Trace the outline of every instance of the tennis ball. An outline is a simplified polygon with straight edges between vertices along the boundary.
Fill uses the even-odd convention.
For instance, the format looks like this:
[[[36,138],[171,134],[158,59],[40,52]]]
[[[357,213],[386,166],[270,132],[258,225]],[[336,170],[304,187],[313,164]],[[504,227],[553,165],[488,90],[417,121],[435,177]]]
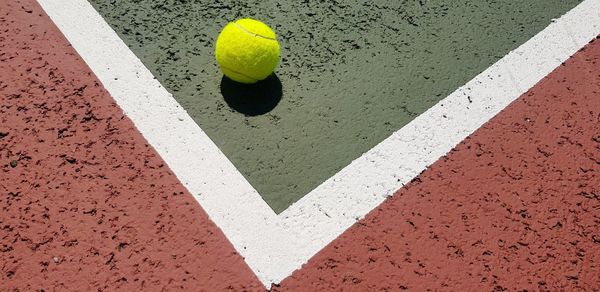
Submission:
[[[232,80],[243,83],[250,84],[266,79],[274,70],[279,62],[280,54],[280,48],[276,38],[276,35],[269,26],[257,20],[245,18],[230,23],[225,26],[219,35],[216,42],[215,51],[216,60],[224,74]]]

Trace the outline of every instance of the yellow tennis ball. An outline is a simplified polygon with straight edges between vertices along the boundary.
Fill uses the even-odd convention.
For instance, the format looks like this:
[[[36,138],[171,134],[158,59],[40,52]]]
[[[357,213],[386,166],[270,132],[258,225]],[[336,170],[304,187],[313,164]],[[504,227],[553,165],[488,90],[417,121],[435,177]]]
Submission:
[[[267,78],[274,70],[279,62],[280,54],[280,48],[273,30],[267,25],[257,20],[247,18],[228,23],[219,34],[216,42],[215,53],[216,59],[224,75],[235,81],[248,84],[251,84]]]

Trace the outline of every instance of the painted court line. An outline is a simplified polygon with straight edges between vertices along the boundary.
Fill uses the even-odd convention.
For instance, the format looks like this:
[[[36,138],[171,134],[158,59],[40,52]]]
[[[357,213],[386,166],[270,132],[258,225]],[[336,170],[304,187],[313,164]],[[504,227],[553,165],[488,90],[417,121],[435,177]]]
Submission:
[[[277,283],[297,269],[318,251],[421,172],[486,122],[600,33],[600,0],[587,0],[553,23],[537,35],[483,72],[430,109],[343,169],[279,215],[275,214],[259,195],[218,148],[132,52],[86,0],[38,0],[45,10],[146,139],[152,145],[213,220],[222,230],[264,284]]]

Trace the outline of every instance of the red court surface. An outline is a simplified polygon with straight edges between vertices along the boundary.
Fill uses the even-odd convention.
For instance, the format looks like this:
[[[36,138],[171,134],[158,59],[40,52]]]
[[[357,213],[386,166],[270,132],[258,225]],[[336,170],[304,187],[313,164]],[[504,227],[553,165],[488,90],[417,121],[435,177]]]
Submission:
[[[209,290],[259,290],[263,287],[227,240],[125,116],[34,0],[0,2],[1,17],[0,74],[0,156],[2,160],[0,175],[0,270],[0,291],[58,291],[173,290],[179,288],[186,290],[204,289]]]

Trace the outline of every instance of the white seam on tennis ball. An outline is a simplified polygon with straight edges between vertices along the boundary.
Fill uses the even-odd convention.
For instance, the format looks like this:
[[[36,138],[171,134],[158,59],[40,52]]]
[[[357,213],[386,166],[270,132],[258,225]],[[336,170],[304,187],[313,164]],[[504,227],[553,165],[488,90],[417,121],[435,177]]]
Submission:
[[[255,81],[259,81],[261,80],[255,77],[250,76],[235,70],[233,70],[228,67],[220,65],[221,67],[230,71],[234,73],[239,74],[243,76],[253,80]]]
[[[235,25],[241,30],[246,33],[251,35],[254,36],[266,39],[268,40],[277,41],[275,38],[272,38],[258,34],[255,33],[248,30],[236,22],[230,22]]]

